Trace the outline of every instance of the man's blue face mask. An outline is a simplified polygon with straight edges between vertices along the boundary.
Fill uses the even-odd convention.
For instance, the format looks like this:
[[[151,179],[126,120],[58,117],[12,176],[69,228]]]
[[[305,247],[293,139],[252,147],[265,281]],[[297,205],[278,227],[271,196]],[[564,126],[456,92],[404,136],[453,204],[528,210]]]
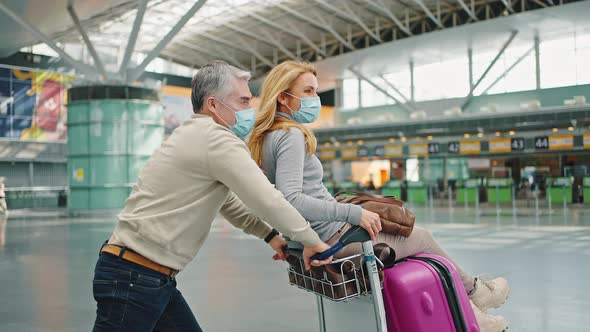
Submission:
[[[228,127],[235,134],[240,138],[244,138],[252,131],[255,121],[255,112],[253,108],[249,108],[244,110],[238,111],[235,110],[219,100],[215,99],[220,103],[229,109],[233,111],[235,116],[235,120],[236,120],[234,125],[229,125],[222,117],[218,115],[218,116]]]

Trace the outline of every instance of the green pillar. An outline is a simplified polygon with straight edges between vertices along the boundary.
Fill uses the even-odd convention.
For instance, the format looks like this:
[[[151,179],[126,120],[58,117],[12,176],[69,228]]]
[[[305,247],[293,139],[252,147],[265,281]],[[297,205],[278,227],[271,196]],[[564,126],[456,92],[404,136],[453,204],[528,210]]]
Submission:
[[[381,191],[382,195],[387,196],[394,196],[397,198],[401,200],[401,180],[394,179],[387,182],[382,186]]]
[[[427,188],[426,184],[422,181],[418,181],[414,182],[408,181],[408,201],[410,204],[425,203],[427,202]]]
[[[478,193],[479,184],[479,179],[466,179],[468,180],[461,181],[457,183],[457,187],[456,198],[458,204],[475,204],[476,200],[476,195],[480,194]]]
[[[121,86],[72,87],[68,93],[68,173],[70,190],[68,204],[69,210],[117,209],[122,208],[143,165],[161,144],[164,136],[163,111],[157,92],[144,88]]]
[[[551,202],[554,204],[565,204],[572,203],[572,191],[573,177],[558,177],[550,179],[550,186],[548,190],[548,194],[551,198]]]
[[[508,203],[512,202],[512,192],[513,180],[510,178],[492,178],[487,180],[487,184],[488,200],[489,203]]]

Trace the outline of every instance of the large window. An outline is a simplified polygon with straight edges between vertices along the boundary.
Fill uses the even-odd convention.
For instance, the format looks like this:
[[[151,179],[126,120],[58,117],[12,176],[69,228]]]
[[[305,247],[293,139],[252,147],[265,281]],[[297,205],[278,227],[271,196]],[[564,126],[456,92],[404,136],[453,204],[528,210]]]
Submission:
[[[552,37],[541,35],[539,52],[540,62],[540,78],[541,88],[548,88],[590,84],[590,33],[569,32],[558,37]],[[475,90],[473,95],[496,94],[532,90],[536,90],[536,62],[534,48],[534,39],[527,40],[515,40],[505,51]],[[416,102],[465,97],[469,92],[469,68],[467,50],[463,54],[457,53],[455,58],[449,58],[426,64],[417,63],[414,69],[414,98]],[[355,79],[346,79],[344,83],[344,109],[352,109],[394,104],[394,100],[369,83]],[[407,99],[411,99],[410,69],[409,64],[400,66],[391,73],[369,78],[376,84],[403,102]],[[473,84],[477,82],[497,55],[500,45],[482,50],[481,44],[473,46]],[[404,98],[395,90],[399,90]],[[396,88],[390,87],[389,82]]]
[[[384,78],[403,94],[406,98],[411,99],[411,83],[409,66],[405,70],[397,72],[384,75]],[[388,91],[394,95],[398,96],[394,89],[388,86]]]
[[[487,90],[486,94],[493,94],[517,91],[532,90],[536,87],[534,52],[531,52],[515,66],[503,77],[501,77],[506,71],[531,49],[533,42],[528,45],[511,45],[498,60],[474,92],[475,95],[479,95]],[[473,61],[473,73],[474,85],[496,56],[498,50],[486,52],[474,52]],[[488,89],[497,79],[497,83]]]
[[[359,107],[359,81],[356,79],[344,79],[343,82],[343,86],[342,90],[343,94],[343,102],[342,109],[355,109]]]
[[[466,57],[458,59],[447,60],[426,65],[415,67],[414,71],[415,85],[415,97],[416,101],[444,99],[459,97],[464,97],[469,92],[468,73],[468,65]]]
[[[363,80],[361,83],[361,107],[371,107],[394,103],[394,101],[373,85],[368,82]],[[383,89],[387,91],[388,87],[386,83],[379,77],[372,77],[369,79]]]
[[[508,69],[522,57],[526,56],[502,79],[504,87],[504,92],[532,90],[536,89],[535,62],[535,56],[534,49],[529,52],[534,45],[532,41],[529,45],[515,46],[507,49],[504,55],[504,65],[503,71]]]
[[[576,34],[576,62],[577,70],[576,72],[577,84],[590,84],[590,33],[585,34]]]
[[[575,85],[577,81],[576,76],[576,65],[575,36],[573,35],[558,39],[550,40],[542,40],[540,47],[541,79],[541,88],[549,88],[563,86]]]
[[[555,39],[542,40],[540,47],[541,77],[541,88],[547,88],[573,85],[590,84],[590,34],[586,33],[572,33],[571,35],[565,36]]]

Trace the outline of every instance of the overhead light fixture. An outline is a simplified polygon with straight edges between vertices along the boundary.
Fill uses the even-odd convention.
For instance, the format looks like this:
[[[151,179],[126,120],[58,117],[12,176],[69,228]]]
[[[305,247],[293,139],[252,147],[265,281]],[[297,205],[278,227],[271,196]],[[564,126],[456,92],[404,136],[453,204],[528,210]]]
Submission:
[[[466,133],[465,135],[464,133],[464,138],[469,138],[472,136],[470,134]]]
[[[569,132],[570,131],[574,131],[574,127],[568,127]]]
[[[402,137],[401,140],[402,142],[406,142],[407,140],[407,138],[406,137]]]
[[[347,145],[351,145],[354,143],[352,141],[348,141],[347,144]]]
[[[326,147],[330,147],[331,145],[331,143],[329,142],[327,142],[323,145]]]
[[[553,128],[552,131],[556,133],[557,132],[560,130],[557,128]]]
[[[513,136],[517,133],[514,131],[510,131],[509,134],[511,136]]]
[[[392,143],[394,143],[396,141],[395,138],[389,138],[389,142]]]
[[[427,138],[430,142],[433,138],[433,136],[427,136]]]
[[[336,147],[339,147],[340,145],[340,141],[339,143],[338,141],[334,143],[335,148]]]
[[[480,138],[481,138],[485,135],[481,132],[476,135]]]
[[[357,143],[359,145],[363,145],[364,143],[364,141],[362,140],[358,140]]]
[[[495,135],[497,137],[501,136],[501,132],[496,132]]]

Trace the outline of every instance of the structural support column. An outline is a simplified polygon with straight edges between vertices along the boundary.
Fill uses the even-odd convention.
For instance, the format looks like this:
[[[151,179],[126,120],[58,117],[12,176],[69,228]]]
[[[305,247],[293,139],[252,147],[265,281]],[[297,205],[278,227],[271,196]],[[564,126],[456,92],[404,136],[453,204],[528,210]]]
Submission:
[[[541,87],[540,66],[540,39],[538,35],[535,35],[534,40],[535,61],[535,66],[536,72],[535,70],[536,76],[536,88],[538,91]]]
[[[338,79],[336,80],[335,93],[335,109],[339,109],[342,108],[343,104],[343,81],[342,79]]]
[[[358,97],[358,108],[362,108],[362,86],[361,79],[357,77],[357,83],[358,87],[357,91]]]
[[[29,183],[30,187],[34,187],[35,186],[34,175],[34,166],[33,162],[29,162]]]
[[[415,103],[415,93],[414,74],[414,64],[413,60],[411,60],[409,66],[410,64],[410,94],[411,102],[414,103]]]
[[[470,91],[472,91],[474,86],[473,73],[473,52],[472,48],[469,48],[468,51],[468,60],[469,80],[469,85]]]

